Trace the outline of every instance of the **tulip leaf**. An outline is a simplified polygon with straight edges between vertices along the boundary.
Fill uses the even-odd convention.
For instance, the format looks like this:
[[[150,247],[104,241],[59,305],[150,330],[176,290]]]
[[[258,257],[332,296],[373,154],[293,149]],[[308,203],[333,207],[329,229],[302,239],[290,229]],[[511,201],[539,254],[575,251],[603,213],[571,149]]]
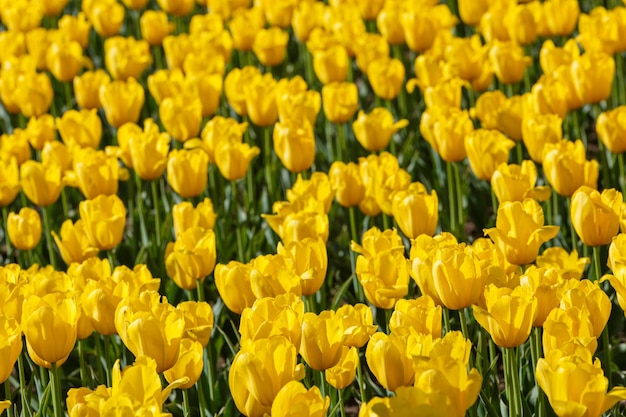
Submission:
[[[341,286],[333,298],[330,308],[335,311],[340,305],[347,291],[350,286],[350,284],[352,284],[354,277],[352,274]]]

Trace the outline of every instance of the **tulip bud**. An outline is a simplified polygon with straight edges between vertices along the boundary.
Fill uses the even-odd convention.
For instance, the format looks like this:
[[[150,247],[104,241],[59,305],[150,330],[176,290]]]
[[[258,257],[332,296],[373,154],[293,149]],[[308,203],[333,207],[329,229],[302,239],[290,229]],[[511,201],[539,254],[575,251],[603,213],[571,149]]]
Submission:
[[[571,198],[570,208],[571,222],[577,234],[586,246],[599,246],[609,244],[614,236],[619,232],[619,221],[623,198],[621,192],[614,189],[604,189],[601,194],[595,189],[583,185],[575,191]]]
[[[118,80],[106,85],[101,85],[99,92],[99,99],[104,109],[107,120],[113,127],[119,127],[125,123],[130,122],[136,123],[139,119],[140,114],[145,100],[145,95],[143,87],[134,78],[130,78],[126,81]]]
[[[106,196],[100,195],[91,200],[81,201],[79,205],[80,218],[83,222],[85,228],[85,232],[91,245],[101,250],[110,250],[116,247],[122,240],[126,223],[126,209],[123,202],[115,195]]]
[[[18,214],[10,212],[7,221],[7,229],[8,237],[14,247],[22,251],[28,251],[34,249],[41,239],[41,219],[37,211],[27,207],[23,207]]]

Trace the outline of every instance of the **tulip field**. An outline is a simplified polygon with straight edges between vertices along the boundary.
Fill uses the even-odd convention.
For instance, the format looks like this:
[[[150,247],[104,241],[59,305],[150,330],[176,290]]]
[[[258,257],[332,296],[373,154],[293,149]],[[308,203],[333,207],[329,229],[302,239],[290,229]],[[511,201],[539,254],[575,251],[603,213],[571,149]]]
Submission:
[[[0,415],[10,417],[222,416],[271,417],[499,417],[579,417],[626,416],[626,183],[626,0],[0,0]]]

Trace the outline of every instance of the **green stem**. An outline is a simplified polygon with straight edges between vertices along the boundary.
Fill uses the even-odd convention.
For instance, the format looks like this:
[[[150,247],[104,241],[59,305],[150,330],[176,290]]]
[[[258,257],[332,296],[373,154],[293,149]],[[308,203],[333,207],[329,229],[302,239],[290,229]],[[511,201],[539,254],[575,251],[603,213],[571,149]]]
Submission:
[[[152,199],[152,203],[154,211],[155,221],[155,230],[156,244],[158,251],[161,247],[161,227],[160,214],[158,200],[158,189],[157,180],[151,181]]]
[[[570,215],[568,218],[569,226],[570,230],[571,246],[571,250],[577,250],[578,243],[577,234],[576,232]],[[568,212],[570,212],[570,210],[571,198],[567,200],[568,206]]]
[[[533,368],[533,375],[535,375],[536,370],[538,361],[542,356],[542,351],[541,328],[537,327],[533,328],[531,336],[531,353]],[[535,381],[538,395],[537,410],[537,417],[546,417],[546,412],[545,395],[543,391],[539,386],[536,380]]]
[[[345,410],[344,402],[343,397],[343,389],[339,389],[337,390],[338,394],[339,404],[340,409],[340,413],[341,417],[346,417]]]
[[[619,185],[621,189],[623,197],[625,194],[626,196],[626,179],[624,171],[624,160],[623,155],[624,154],[621,153],[617,154],[619,178]]]
[[[73,99],[72,86],[70,82],[65,82],[64,85],[64,89],[66,104],[66,111],[73,108],[72,99]]]
[[[24,358],[25,352],[23,351],[18,357],[18,368],[19,376],[21,408],[22,408],[22,415],[30,417],[31,415],[31,411],[29,405],[29,391],[26,384],[26,381],[24,365]]]
[[[318,375],[319,375],[320,383],[319,387],[322,398],[324,398],[326,395],[326,388],[325,377],[325,373],[322,369],[322,371],[317,371]]]
[[[361,404],[362,404],[367,402],[367,395],[365,389],[365,382],[363,376],[362,365],[360,360],[359,363],[357,367],[357,376],[359,387],[361,400]]]
[[[80,370],[80,377],[82,386],[85,387],[91,386],[90,385],[87,380],[88,373],[85,361],[85,354],[84,350],[85,340],[78,340],[78,350]]]
[[[107,258],[110,264],[112,270],[113,269],[114,269],[116,265],[114,250],[112,249],[105,252],[107,253]]]
[[[12,246],[10,240],[8,236],[8,207],[2,207],[2,213],[4,229],[4,234],[6,246],[6,255],[7,253],[6,259],[10,261],[12,253]]]
[[[9,400],[10,401],[12,397],[11,392],[11,385],[9,380],[8,379],[4,382],[5,394],[5,400]],[[11,416],[11,407],[7,409],[7,411],[6,416],[9,417]]]
[[[53,401],[54,417],[63,417],[64,413],[62,399],[59,371],[55,361],[53,363],[50,372],[52,384],[53,396]]]
[[[112,365],[110,361],[110,340],[111,336],[103,335],[104,343],[104,353],[103,351],[104,356],[105,370],[107,381],[107,386],[111,386],[112,382]]]
[[[469,319],[466,314],[468,313],[467,308],[463,308],[465,309],[458,310],[460,323],[461,323],[461,330],[464,337],[466,339],[472,341],[471,336],[472,336],[469,332],[469,328],[468,323]],[[470,370],[473,366],[473,361],[472,356],[470,351],[469,363],[467,364]]]
[[[364,296],[363,289],[358,280],[356,273],[356,256],[354,251],[350,250],[351,271],[353,279],[353,286],[356,294],[359,300],[363,300]],[[356,218],[355,207],[349,207],[350,228],[351,236],[351,240],[358,243],[358,235],[356,223]]]
[[[337,161],[343,161],[344,150],[346,149],[346,137],[344,128],[346,124],[344,123],[336,126],[337,134],[337,139],[336,143],[337,151]]]
[[[448,211],[448,215],[450,223],[450,232],[458,237],[457,232],[457,217],[455,203],[455,194],[454,181],[453,166],[451,162],[446,162],[446,171],[448,194],[448,205],[449,203]]]
[[[448,332],[452,331],[450,317],[449,311],[446,307],[442,307],[444,322],[444,334],[448,333]]]
[[[199,300],[201,302],[205,300],[204,281],[205,280],[198,280],[197,285],[197,292],[198,302]]]
[[[271,142],[271,129],[272,128],[268,127],[263,128],[264,139],[264,143],[265,175],[266,184],[268,188],[269,199],[270,203],[274,200],[274,182],[272,172],[272,165]]]
[[[46,243],[49,257],[49,261],[53,268],[57,270],[57,265],[53,247],[52,240],[50,221],[50,215],[49,211],[51,210],[51,206],[48,206],[43,209],[44,224],[44,228],[46,236]]]
[[[518,417],[522,416],[522,409],[521,394],[519,376],[519,369],[517,361],[516,348],[512,347],[513,348],[503,348],[504,359],[507,363],[505,370],[505,384],[510,387],[509,396],[509,417]]]
[[[516,142],[516,150],[517,162],[520,166],[522,164],[523,158],[523,144],[521,141],[517,141],[519,142]]]
[[[140,227],[140,232],[142,244],[142,247],[147,248],[149,247],[148,235],[146,225],[143,206],[142,185],[140,177],[136,173],[135,176],[136,193],[137,201],[137,208],[139,213]]]
[[[608,332],[608,323],[604,328],[602,332],[602,340],[605,357],[602,365],[603,365],[605,375],[608,380],[608,391],[613,387],[612,381],[611,362],[612,362],[610,340]]]
[[[188,390],[183,388],[182,392],[183,400],[183,412],[184,417],[190,417],[191,415],[190,403],[189,398]]]
[[[461,232],[463,232],[465,221],[465,217],[463,203],[463,195],[461,183],[461,178],[459,170],[459,166],[457,163],[453,163],[453,168],[455,180],[456,202],[456,206],[458,218],[458,223],[461,228]]]
[[[231,181],[231,209],[234,213],[235,221],[236,234],[237,248],[237,258],[240,262],[244,262],[245,255],[244,250],[243,239],[240,221],[239,216],[239,206],[237,196],[238,186],[236,181]]]

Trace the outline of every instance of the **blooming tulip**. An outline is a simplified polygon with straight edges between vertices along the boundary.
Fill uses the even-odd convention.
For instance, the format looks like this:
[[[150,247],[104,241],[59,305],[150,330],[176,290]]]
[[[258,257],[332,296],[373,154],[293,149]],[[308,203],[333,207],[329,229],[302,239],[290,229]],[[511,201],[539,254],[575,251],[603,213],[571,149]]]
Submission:
[[[18,249],[24,251],[28,251],[34,249],[41,239],[41,220],[38,212],[28,207],[23,207],[18,214],[10,212],[7,221],[7,228],[8,236],[12,244]]]
[[[252,291],[250,280],[250,273],[252,269],[249,264],[244,264],[234,261],[232,261],[227,264],[217,264],[215,268],[214,275],[215,283],[221,298],[224,302],[228,309],[237,314],[241,314],[246,307],[251,307],[255,301],[256,297]]]
[[[394,334],[388,335],[378,332],[373,335],[368,343],[365,356],[367,361],[368,366],[380,384],[385,388],[391,391],[395,391],[400,387],[405,386],[409,386],[414,382],[415,374],[412,364],[412,360],[407,351],[407,336],[399,336]]]
[[[584,243],[589,246],[599,246],[609,244],[614,236],[619,232],[619,222],[620,212],[622,205],[622,193],[614,189],[604,189],[601,194],[596,190],[586,186],[581,186],[572,196],[570,207],[571,222],[577,234]]]
[[[465,138],[465,147],[468,155],[470,166],[475,175],[480,179],[486,180],[490,180],[497,167],[502,163],[507,162],[509,158],[509,151],[516,145],[513,141],[507,138],[502,133],[492,130],[478,129],[469,133]]]
[[[38,206],[45,207],[57,201],[60,195],[63,186],[61,180],[61,167],[55,164],[43,164],[35,161],[29,160],[20,167],[20,184],[23,191],[32,203]]]
[[[168,156],[167,171],[167,176],[171,186],[182,198],[190,198],[200,195],[206,187],[207,182],[208,162],[208,155],[201,149],[186,150],[172,150]]]
[[[357,119],[352,124],[353,130],[358,141],[367,151],[374,152],[384,149],[389,143],[393,134],[402,128],[408,126],[408,120],[402,119],[394,123],[393,116],[386,108],[378,107],[371,111],[368,115],[362,110],[359,111]]]
[[[350,120],[358,108],[358,92],[356,84],[346,82],[344,83],[333,83],[326,85],[322,88],[322,97],[324,113],[329,121],[336,123],[344,123]]]
[[[584,185],[596,189],[599,172],[599,165],[597,159],[587,160],[584,146],[582,141],[578,140],[574,142],[564,139],[554,144],[546,144],[543,151],[543,165],[545,177],[557,193],[563,196],[571,196],[580,186]]]
[[[199,280],[201,285],[204,280],[214,269],[216,260],[215,247],[215,235],[213,231],[204,229],[200,227],[192,227],[178,235],[175,243],[169,243],[166,249],[165,256],[165,263],[168,275],[173,279],[180,288],[191,290],[196,288]]]
[[[100,195],[91,200],[81,201],[79,207],[80,217],[83,223],[87,237],[91,245],[101,250],[110,250],[116,247],[121,242],[126,224],[126,209],[123,202],[116,194],[108,196],[104,195]]]

